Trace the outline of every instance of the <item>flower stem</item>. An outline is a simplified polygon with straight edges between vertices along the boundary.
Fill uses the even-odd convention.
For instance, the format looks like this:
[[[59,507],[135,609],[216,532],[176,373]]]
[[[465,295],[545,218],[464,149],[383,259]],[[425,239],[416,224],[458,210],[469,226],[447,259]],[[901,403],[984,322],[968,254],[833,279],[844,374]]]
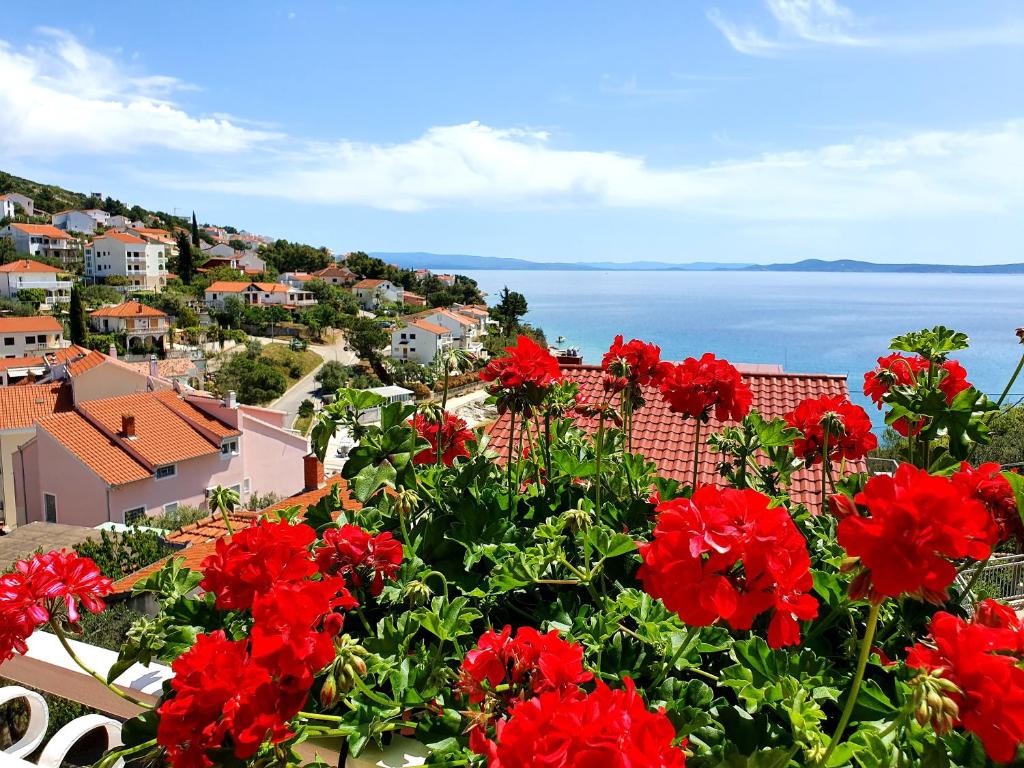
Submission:
[[[48,624],[64,649],[75,663],[85,672],[103,685],[116,695],[136,705],[151,710],[151,705],[136,698],[115,686],[85,664],[74,651],[63,632],[56,621],[51,619]]]
[[[986,559],[980,562],[974,571],[964,590],[964,595],[970,595],[973,603],[978,603],[973,594],[973,589],[979,579],[985,570],[991,558],[991,554]]]
[[[604,421],[605,417],[603,409],[599,416],[599,422],[597,435],[596,456],[595,489],[595,513],[597,522],[601,522],[602,500],[602,478],[601,474],[604,442]],[[587,562],[588,572],[590,567],[589,556],[589,546],[588,548]]]
[[[996,403],[997,408],[1000,407],[1008,395],[1013,385],[1024,367],[1024,354],[1022,356],[999,398]]]
[[[868,616],[864,636],[861,642],[859,656],[854,678],[839,722],[827,750],[819,762],[821,766],[826,765],[829,758],[840,742],[851,717],[864,676],[879,618],[881,603],[872,603]]]
[[[515,414],[510,414],[508,451],[506,471],[507,479],[508,501],[508,506],[511,514],[512,508],[515,496],[514,495],[512,477],[512,467],[514,447],[515,419]]]
[[[339,723],[344,722],[344,718],[337,716],[304,711],[300,711],[297,716],[313,720],[320,720],[328,722],[335,722]]]
[[[829,430],[827,425],[823,431],[822,456],[821,496],[821,513],[825,514],[827,507],[827,479],[829,460]]]

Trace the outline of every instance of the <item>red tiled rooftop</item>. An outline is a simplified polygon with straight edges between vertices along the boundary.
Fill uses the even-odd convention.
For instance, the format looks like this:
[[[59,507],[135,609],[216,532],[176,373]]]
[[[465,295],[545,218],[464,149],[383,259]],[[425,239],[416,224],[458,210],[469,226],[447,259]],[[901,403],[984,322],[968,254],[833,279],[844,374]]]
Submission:
[[[30,272],[31,273],[53,273],[58,274],[66,271],[31,259],[19,259],[0,266],[0,273]]]
[[[153,473],[121,448],[116,441],[103,433],[77,412],[70,411],[50,416],[39,421],[39,428],[46,431],[93,472],[110,485],[121,485],[151,477]]]
[[[101,308],[90,313],[90,317],[117,317],[121,318],[134,317],[167,317],[166,313],[137,301],[128,301],[119,305]]]
[[[369,289],[374,288],[386,282],[385,280],[379,279],[364,279],[354,284],[353,289]]]
[[[647,404],[634,415],[633,450],[656,463],[660,475],[689,483],[692,472],[696,425],[693,419],[684,420],[670,411],[659,391],[652,387],[645,387],[643,394]],[[846,377],[842,375],[788,373],[779,371],[759,372],[760,366],[737,366],[753,394],[753,406],[765,418],[781,417],[805,398],[826,395],[848,396]],[[578,383],[582,394],[596,401],[603,400],[602,371],[598,366],[562,365],[563,374]],[[817,506],[820,492],[820,471],[804,469],[794,474],[790,493],[794,501]],[[721,455],[703,445],[698,475],[699,484],[718,483],[721,479],[716,466]],[[490,446],[502,458],[507,452],[510,416],[505,414],[489,428]],[[713,418],[708,424],[702,426],[702,440],[720,430],[724,425]],[[576,423],[591,433],[597,429],[596,417],[578,417]],[[866,471],[866,463],[861,462],[846,462],[850,472]]]
[[[30,235],[41,236],[48,237],[54,239],[68,240],[72,239],[69,234],[51,225],[14,223],[9,226]]]
[[[146,241],[138,236],[117,230],[108,230],[108,231],[95,237],[93,241],[108,238],[113,239],[128,244],[145,245]]]
[[[67,366],[67,370],[70,376],[75,377],[97,366],[109,358],[105,355],[95,350],[91,350],[83,357],[74,361]]]
[[[0,333],[45,332],[50,333],[63,331],[63,327],[56,319],[50,316],[33,316],[29,317],[8,317],[0,318]]]
[[[27,384],[13,387],[0,387],[0,430],[27,428],[40,419],[71,410],[73,403],[71,388],[65,384]]]
[[[415,319],[409,321],[409,326],[422,329],[437,335],[451,334],[450,329],[440,325],[424,320]]]
[[[62,363],[77,358],[84,357],[90,351],[74,344],[66,348],[48,351],[46,357],[41,355],[18,358],[10,358],[0,359],[0,371],[15,368],[25,368],[44,367],[50,359],[56,363]]]

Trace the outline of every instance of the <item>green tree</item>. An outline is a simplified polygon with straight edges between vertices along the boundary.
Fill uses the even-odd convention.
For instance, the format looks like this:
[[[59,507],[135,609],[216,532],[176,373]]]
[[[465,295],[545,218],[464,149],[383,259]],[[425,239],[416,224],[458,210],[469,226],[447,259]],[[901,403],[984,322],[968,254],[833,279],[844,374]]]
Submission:
[[[86,306],[95,307],[105,304],[119,303],[123,297],[116,289],[109,285],[103,284],[95,284],[78,288],[81,302]],[[74,288],[72,294],[72,302],[74,299]]]
[[[178,260],[177,265],[177,273],[184,284],[191,285],[195,267],[192,248],[189,238],[184,231],[180,231],[177,237]]]
[[[1015,406],[998,413],[992,420],[990,426],[991,442],[986,445],[979,445],[971,463],[995,462],[1004,465],[1024,463],[1024,406]]]
[[[105,284],[112,286],[129,286],[129,281],[126,276],[118,275],[112,275],[105,278]]]
[[[130,529],[121,533],[100,530],[100,540],[90,539],[74,546],[76,552],[95,561],[103,574],[114,580],[122,578],[170,554],[174,550],[165,544],[155,532]]]
[[[239,251],[243,251],[247,249],[247,243],[243,240],[236,238],[229,239],[228,245],[235,250]]]
[[[350,377],[350,372],[347,367],[336,361],[329,361],[324,363],[314,377],[321,387],[322,392],[327,393],[333,393],[342,387],[346,385]]]
[[[223,308],[219,314],[218,319],[221,324],[231,328],[238,328],[244,318],[246,306],[242,300],[234,296],[230,296],[224,300]]]
[[[0,237],[0,265],[3,265],[15,260],[17,258],[15,248],[12,239],[4,237]]]
[[[392,376],[384,364],[381,355],[381,349],[387,346],[390,341],[389,334],[382,329],[373,319],[360,316],[355,316],[347,318],[344,330],[348,343],[357,353],[360,357],[366,360],[382,383],[387,384],[393,384]]]
[[[199,248],[201,242],[199,230],[195,212],[192,212],[191,233],[192,245],[197,248]]]
[[[520,292],[510,291],[506,285],[500,293],[500,301],[490,312],[501,324],[503,334],[510,335],[519,325],[519,321],[527,313],[528,309],[526,298]]]
[[[271,327],[271,335],[274,336],[275,326],[288,321],[291,317],[289,312],[284,307],[277,305],[270,305],[266,307],[266,318]]]
[[[262,247],[260,251],[261,257],[278,272],[295,271],[301,271],[312,272],[320,270],[335,262],[331,254],[325,247],[318,248],[308,245],[279,239],[273,243]]]
[[[40,288],[18,289],[17,296],[19,301],[34,305],[38,305],[46,302],[47,295],[45,290]]]
[[[288,380],[285,374],[276,366],[262,360],[256,360],[245,370],[240,378],[237,393],[240,400],[245,403],[256,404],[262,404],[275,400],[283,394],[288,386]]]
[[[88,333],[86,323],[85,314],[81,289],[76,283],[71,289],[69,310],[70,318],[69,322],[70,328],[70,336],[72,343],[82,346],[86,345]]]

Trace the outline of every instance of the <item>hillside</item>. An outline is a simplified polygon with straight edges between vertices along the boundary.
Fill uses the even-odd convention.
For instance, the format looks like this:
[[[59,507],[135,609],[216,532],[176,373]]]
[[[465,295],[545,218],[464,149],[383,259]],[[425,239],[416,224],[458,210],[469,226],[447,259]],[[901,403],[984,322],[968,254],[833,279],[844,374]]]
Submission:
[[[881,263],[853,260],[829,260],[809,259],[793,263],[780,263],[765,265],[754,265],[746,267],[744,271],[805,272],[879,273],[925,273],[948,274],[1024,274],[1024,263],[1017,263],[990,265],[954,265],[915,263]]]
[[[371,255],[403,268],[441,270],[518,270],[599,271],[687,271],[710,270],[734,270],[748,267],[750,263],[722,263],[712,262],[670,263],[654,261],[610,262],[541,262],[515,258],[482,256],[458,254],[437,254],[426,252],[372,252]]]

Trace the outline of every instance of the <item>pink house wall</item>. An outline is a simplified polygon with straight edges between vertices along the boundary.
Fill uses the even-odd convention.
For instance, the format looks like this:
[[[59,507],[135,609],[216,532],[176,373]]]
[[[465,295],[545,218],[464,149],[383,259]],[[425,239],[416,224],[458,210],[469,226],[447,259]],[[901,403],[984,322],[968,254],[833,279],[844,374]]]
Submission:
[[[251,491],[262,494],[272,492],[282,498],[303,490],[303,457],[309,452],[306,438],[277,428],[241,411],[241,429],[243,433],[241,455],[245,463],[245,477],[249,478]]]
[[[106,483],[88,469],[47,432],[38,428],[36,438],[21,449],[24,462],[24,481],[23,502],[25,506],[25,519],[29,522],[44,520],[43,494],[51,493],[56,496],[57,522],[70,525],[95,526],[108,520]],[[21,468],[17,467],[16,486],[20,486],[22,479]]]

